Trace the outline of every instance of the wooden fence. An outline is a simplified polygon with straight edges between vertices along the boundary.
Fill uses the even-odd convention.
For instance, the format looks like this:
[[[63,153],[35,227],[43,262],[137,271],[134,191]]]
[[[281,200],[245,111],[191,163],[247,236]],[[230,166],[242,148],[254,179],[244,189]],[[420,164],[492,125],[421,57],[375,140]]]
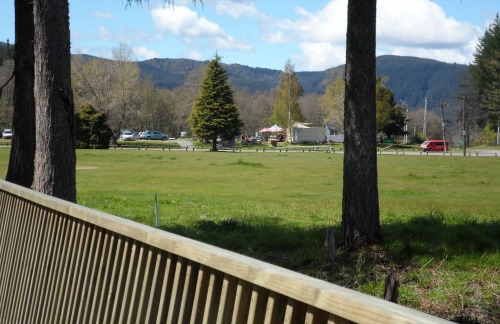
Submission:
[[[0,323],[351,323],[437,323],[445,321],[435,317],[247,257],[150,227],[41,194],[0,180]]]

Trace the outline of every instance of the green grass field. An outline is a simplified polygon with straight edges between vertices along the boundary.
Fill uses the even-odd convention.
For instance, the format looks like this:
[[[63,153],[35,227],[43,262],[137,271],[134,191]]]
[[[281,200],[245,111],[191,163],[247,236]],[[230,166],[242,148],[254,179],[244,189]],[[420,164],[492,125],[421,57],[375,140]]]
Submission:
[[[77,200],[80,204],[154,226],[155,222],[154,199],[157,194],[159,209],[159,225],[163,229],[213,244],[377,296],[382,296],[384,277],[391,272],[397,272],[401,284],[399,303],[455,321],[485,323],[498,321],[500,304],[499,286],[500,276],[500,159],[491,157],[462,157],[384,155],[378,156],[380,206],[384,245],[352,253],[338,252],[336,263],[331,266],[324,261],[323,244],[327,228],[333,225],[338,239],[341,219],[343,155],[322,153],[250,153],[143,150],[78,150],[77,155]],[[0,148],[0,173],[6,174],[9,148]]]

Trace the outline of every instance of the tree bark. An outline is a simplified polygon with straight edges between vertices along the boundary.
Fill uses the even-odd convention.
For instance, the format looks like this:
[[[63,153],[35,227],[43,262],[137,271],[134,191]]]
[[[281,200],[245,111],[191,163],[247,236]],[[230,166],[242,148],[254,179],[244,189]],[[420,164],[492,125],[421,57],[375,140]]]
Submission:
[[[214,152],[218,151],[217,146],[217,138],[213,138],[212,141],[212,147],[211,151]]]
[[[377,179],[376,132],[376,73],[375,69],[376,29],[376,1],[354,0],[349,0],[348,9],[347,46],[346,51],[346,78],[344,122],[345,135],[344,144],[345,149],[344,162],[342,218],[342,238],[339,246],[348,249],[354,249],[364,246],[382,243],[382,237],[379,216],[378,184]]]
[[[34,0],[34,21],[35,27],[34,42],[35,64],[35,77],[34,90],[36,109],[36,139],[35,162],[33,189],[60,198],[74,202],[76,201],[76,168],[74,117],[74,106],[71,85],[70,53],[69,9],[67,0],[54,1]]]
[[[15,0],[15,18],[16,22],[15,27],[15,63],[14,70],[15,76],[13,121],[12,126],[13,132],[11,152],[10,157],[6,180],[28,188],[32,186],[34,171],[35,143],[35,110],[34,87],[34,49],[33,44],[34,36],[33,3],[28,0]]]

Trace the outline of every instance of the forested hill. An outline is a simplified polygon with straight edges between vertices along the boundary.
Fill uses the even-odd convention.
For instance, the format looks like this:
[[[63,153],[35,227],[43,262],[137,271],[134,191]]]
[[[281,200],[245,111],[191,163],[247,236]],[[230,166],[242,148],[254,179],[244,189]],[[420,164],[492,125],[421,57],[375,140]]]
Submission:
[[[423,106],[423,96],[432,97],[432,102],[437,103],[442,100],[445,101],[450,101],[456,96],[459,89],[459,83],[461,79],[467,72],[468,66],[461,64],[453,64],[445,63],[434,60],[400,56],[391,56],[381,56],[377,58],[377,75],[389,77],[386,84],[393,92],[397,101],[404,101],[410,107],[416,107],[420,101],[420,106]]]
[[[423,97],[433,97],[430,109],[434,109],[437,103],[442,100],[450,102],[455,97],[461,75],[467,73],[467,65],[445,63],[434,60],[403,56],[384,55],[377,58],[377,75],[386,78],[385,85],[392,90],[398,103],[403,101],[411,108],[423,106]],[[183,84],[187,80],[190,73],[203,73],[204,67],[209,61],[198,61],[187,59],[157,59],[137,62],[144,76],[150,76],[158,86],[172,89]],[[263,68],[256,68],[238,64],[225,64],[231,84],[239,88],[246,88],[252,91],[265,91],[276,88],[281,71]],[[322,71],[308,72],[297,72],[305,93],[313,93],[322,94],[327,83],[344,76],[344,65]],[[84,55],[85,61],[96,57]],[[4,51],[7,44],[0,42]]]
[[[434,102],[445,100],[449,101],[456,93],[460,76],[467,71],[467,65],[445,63],[434,60],[412,57],[385,55],[377,58],[377,75],[386,78],[386,86],[392,90],[398,102],[404,101],[410,107],[423,106],[422,98],[426,96],[432,97]],[[201,72],[208,61],[198,61],[186,59],[153,59],[139,62],[142,73],[151,76],[159,86],[172,89],[185,82],[190,72],[195,71]],[[225,65],[232,84],[240,88],[246,88],[252,91],[265,91],[276,87],[281,71],[263,68],[255,68],[238,64]],[[314,93],[323,94],[326,83],[344,75],[344,65],[323,71],[309,72],[297,72],[305,93]]]

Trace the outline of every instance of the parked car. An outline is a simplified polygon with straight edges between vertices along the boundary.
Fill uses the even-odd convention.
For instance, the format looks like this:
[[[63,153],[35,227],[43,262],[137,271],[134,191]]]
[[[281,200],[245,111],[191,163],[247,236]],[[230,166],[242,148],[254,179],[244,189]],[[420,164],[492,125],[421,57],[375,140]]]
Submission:
[[[142,139],[153,140],[161,140],[165,141],[170,137],[166,134],[164,134],[158,131],[145,131],[142,135]]]
[[[423,152],[432,151],[443,151],[445,146],[443,140],[426,140],[428,141],[424,141],[421,145],[420,148]],[[446,143],[446,151],[449,151],[449,144],[447,140]]]
[[[120,139],[125,141],[128,140],[132,140],[136,139],[134,137],[134,133],[132,131],[126,130],[124,131],[123,131],[120,137]]]
[[[4,129],[4,131],[2,133],[2,138],[7,139],[11,139],[13,134],[11,129]]]

